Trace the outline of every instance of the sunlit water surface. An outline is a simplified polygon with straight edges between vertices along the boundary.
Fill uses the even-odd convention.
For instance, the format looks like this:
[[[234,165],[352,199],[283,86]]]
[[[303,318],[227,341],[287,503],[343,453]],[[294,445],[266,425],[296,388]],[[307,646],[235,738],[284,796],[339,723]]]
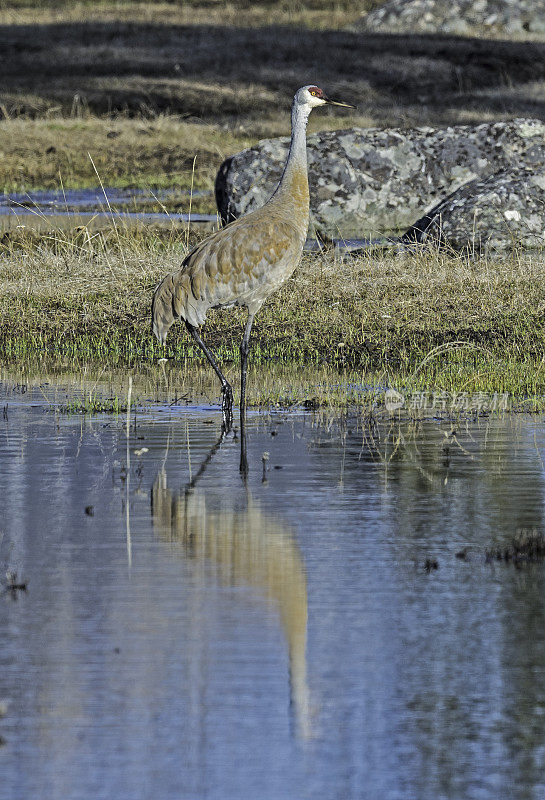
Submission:
[[[512,416],[466,421],[449,440],[450,422],[382,422],[370,433],[357,416],[336,422],[310,415],[251,415],[248,424],[248,481],[239,475],[239,442],[230,435],[218,447],[218,409],[151,409],[132,418],[128,443],[124,417],[57,415],[37,391],[15,396],[4,390],[7,414],[0,422],[0,557],[28,583],[27,591],[0,597],[0,699],[10,703],[0,726],[0,797],[77,800],[201,798],[206,799],[361,798],[386,800],[544,798],[545,792],[545,566],[486,563],[485,550],[510,540],[523,527],[543,530],[543,419]],[[426,559],[439,567],[426,572]]]

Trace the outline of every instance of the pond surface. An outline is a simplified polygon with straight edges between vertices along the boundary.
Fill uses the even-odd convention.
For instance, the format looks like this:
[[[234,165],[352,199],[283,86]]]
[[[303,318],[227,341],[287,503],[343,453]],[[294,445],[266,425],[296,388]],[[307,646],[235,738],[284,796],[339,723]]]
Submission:
[[[25,393],[4,385],[0,393],[6,412],[0,423],[0,558],[27,583],[27,590],[0,596],[0,698],[9,705],[0,725],[0,798],[124,799],[367,798],[371,800],[543,798],[545,794],[545,565],[487,561],[486,550],[510,542],[520,528],[544,530],[544,421],[541,417],[501,416],[452,424],[446,421],[380,421],[369,429],[358,416],[336,420],[309,414],[251,414],[248,421],[248,480],[239,475],[239,441],[231,435],[220,442],[217,407],[148,407],[131,416],[128,441],[125,417],[60,415],[36,388]]]

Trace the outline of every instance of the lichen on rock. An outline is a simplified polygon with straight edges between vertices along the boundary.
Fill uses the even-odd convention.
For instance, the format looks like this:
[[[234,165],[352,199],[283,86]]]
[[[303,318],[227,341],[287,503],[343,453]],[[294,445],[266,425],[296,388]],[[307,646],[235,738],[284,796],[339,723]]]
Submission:
[[[311,229],[330,239],[373,237],[405,230],[428,210],[468,182],[485,178],[499,172],[510,172],[523,165],[542,177],[545,169],[545,123],[539,120],[520,119],[506,122],[486,123],[475,126],[454,126],[439,130],[425,127],[410,129],[354,129],[314,134],[308,138],[308,156],[311,203]],[[216,198],[219,212],[225,222],[262,205],[273,192],[281,176],[289,145],[288,138],[266,140],[226,160],[220,169],[216,181]]]
[[[545,37],[545,0],[387,0],[389,1],[365,15],[358,27],[363,30],[396,33],[431,33],[448,35],[479,36],[485,35],[509,38],[523,38],[530,35],[532,39]]]
[[[405,243],[417,243],[447,246],[457,250],[466,249],[499,252],[514,249],[545,249],[545,175],[542,171],[537,174],[531,167],[522,165],[517,168],[499,172],[489,177],[472,181],[457,190],[438,204],[412,226],[401,239]]]

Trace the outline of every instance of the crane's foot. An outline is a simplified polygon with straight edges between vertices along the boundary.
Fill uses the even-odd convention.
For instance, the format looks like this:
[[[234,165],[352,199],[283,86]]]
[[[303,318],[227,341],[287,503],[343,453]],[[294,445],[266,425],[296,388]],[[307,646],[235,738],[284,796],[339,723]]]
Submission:
[[[231,430],[233,422],[233,413],[232,409],[233,405],[233,394],[231,386],[226,382],[222,387],[222,411],[223,417],[222,430],[227,433]]]

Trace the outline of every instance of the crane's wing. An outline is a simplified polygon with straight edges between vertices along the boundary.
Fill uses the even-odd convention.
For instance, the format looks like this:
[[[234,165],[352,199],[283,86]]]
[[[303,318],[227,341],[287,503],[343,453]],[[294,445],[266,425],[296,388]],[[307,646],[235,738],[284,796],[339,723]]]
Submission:
[[[180,269],[167,275],[155,290],[152,309],[153,330],[159,341],[164,342],[169,329],[176,319],[181,318],[195,326],[203,324],[208,308],[236,303],[247,305],[253,301],[259,306],[291,273],[299,260],[304,239],[295,226],[288,221],[260,213],[266,209],[260,210],[241,218],[208,237],[186,256]]]

